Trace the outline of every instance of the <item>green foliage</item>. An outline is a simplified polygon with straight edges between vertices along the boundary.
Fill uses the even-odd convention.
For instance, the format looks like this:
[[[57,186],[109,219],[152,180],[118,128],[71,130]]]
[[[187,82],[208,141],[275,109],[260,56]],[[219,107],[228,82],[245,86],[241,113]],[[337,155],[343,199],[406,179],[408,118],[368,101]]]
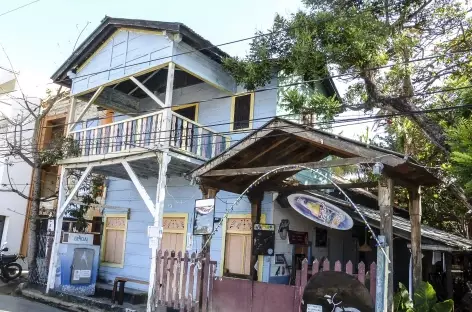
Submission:
[[[40,151],[40,157],[41,165],[55,165],[59,160],[70,157],[75,157],[80,155],[80,148],[77,141],[70,137],[55,137],[45,148]]]
[[[76,219],[75,226],[75,230],[78,232],[83,232],[87,228],[88,222],[86,216],[88,211],[92,204],[98,204],[97,198],[102,196],[103,187],[105,182],[105,177],[101,175],[90,175],[84,182],[80,188],[78,192],[78,201],[82,204],[72,204],[68,207],[67,212],[70,216]],[[76,171],[71,172],[71,176],[75,176],[77,180],[80,176],[81,172]]]
[[[460,181],[460,182],[465,188],[468,194],[472,196],[472,118],[462,118],[457,122],[456,126],[451,128],[448,132],[450,145],[452,150],[451,161],[451,165],[446,168]]]
[[[437,312],[453,312],[454,304],[452,300],[447,300],[443,302],[437,302],[436,293],[432,285],[427,282],[421,282],[420,286],[415,292],[413,297],[413,301],[410,300],[408,291],[403,284],[400,283],[398,292],[394,296],[394,312],[428,312],[432,311]]]

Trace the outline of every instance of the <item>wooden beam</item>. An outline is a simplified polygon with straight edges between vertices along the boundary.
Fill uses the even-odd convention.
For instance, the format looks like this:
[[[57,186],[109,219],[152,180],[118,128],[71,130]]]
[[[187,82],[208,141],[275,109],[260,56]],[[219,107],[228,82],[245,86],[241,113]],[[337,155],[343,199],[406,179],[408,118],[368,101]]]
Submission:
[[[62,217],[67,207],[72,199],[76,194],[83,183],[91,171],[93,167],[92,165],[88,165],[76,184],[62,205],[61,205],[58,213],[59,217]]]
[[[73,130],[78,121],[82,121],[81,120],[86,112],[90,107],[93,103],[98,97],[103,90],[105,88],[102,86],[100,86],[95,92],[88,102],[84,109],[81,111],[79,115],[70,125],[67,132],[68,133]]]
[[[125,169],[130,177],[133,183],[144,202],[151,214],[152,214],[154,218],[156,214],[155,210],[155,206],[143,185],[141,183],[139,179],[129,164],[126,160],[122,160],[122,164]]]
[[[281,140],[279,140],[271,146],[255,156],[245,163],[249,164],[261,157],[268,153],[280,145],[284,143],[288,140],[290,139],[290,137],[286,137]]]
[[[155,71],[144,80],[143,81],[142,83],[143,85],[158,73],[161,69],[158,69]],[[134,88],[129,92],[128,91],[128,95],[132,95],[139,87],[140,86],[137,86]]]
[[[166,106],[158,97],[145,86],[137,79],[135,77],[131,76],[130,75],[130,80],[131,80],[140,88],[152,99],[158,104],[161,108]]]
[[[393,227],[392,223],[393,213],[393,190],[394,192],[393,184],[393,180],[383,175],[379,180],[378,189],[378,196],[380,219],[380,234],[385,236],[385,241],[388,248],[389,263],[385,262],[386,266],[388,263],[387,300],[387,311],[393,311]]]
[[[307,185],[289,186],[280,186],[279,188],[271,189],[269,191],[281,191],[279,192],[288,191],[296,191],[311,190],[334,189],[336,188],[336,186],[342,189],[365,188],[373,188],[378,186],[378,182],[358,182],[354,183],[344,183],[335,185],[330,183],[328,184]]]
[[[413,290],[418,289],[422,280],[422,251],[421,242],[421,220],[422,210],[421,203],[420,187],[414,188],[408,188],[409,196],[409,211],[411,227],[411,251],[412,255],[413,277]]]
[[[368,158],[360,157],[355,157],[351,158],[336,159],[327,161],[309,162],[296,164],[297,165],[304,166],[312,169],[325,168],[335,167],[340,166],[346,166],[358,164],[372,163],[376,161]],[[226,176],[249,175],[259,175],[263,174],[280,167],[280,165],[276,166],[272,166],[249,168],[230,169],[212,170],[207,172],[203,174],[204,177],[219,176]],[[289,167],[280,171],[291,172],[296,172],[304,169],[302,169],[293,167]]]
[[[100,106],[107,109],[124,113],[129,113],[134,114],[138,113],[139,109],[139,99],[116,89],[109,87],[105,87],[101,93],[95,101],[96,105]],[[89,97],[88,95],[84,95],[78,98],[86,101]]]

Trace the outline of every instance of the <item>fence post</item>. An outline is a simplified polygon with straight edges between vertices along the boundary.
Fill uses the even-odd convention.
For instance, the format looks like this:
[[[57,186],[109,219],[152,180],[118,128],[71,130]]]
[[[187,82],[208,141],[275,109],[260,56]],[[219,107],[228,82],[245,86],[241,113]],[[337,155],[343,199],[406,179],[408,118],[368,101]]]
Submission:
[[[388,256],[388,247],[385,243],[385,236],[382,235],[377,237],[381,245],[377,249],[377,259],[376,292],[376,297],[375,312],[382,312],[387,311],[387,293],[388,271],[388,267],[387,260],[381,249],[383,247]]]

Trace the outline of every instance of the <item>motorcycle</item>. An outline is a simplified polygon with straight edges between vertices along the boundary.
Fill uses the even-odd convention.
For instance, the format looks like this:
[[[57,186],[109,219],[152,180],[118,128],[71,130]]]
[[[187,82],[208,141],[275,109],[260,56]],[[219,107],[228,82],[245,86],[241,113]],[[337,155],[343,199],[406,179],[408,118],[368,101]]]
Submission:
[[[0,247],[0,279],[4,282],[8,282],[17,278],[21,276],[22,270],[22,266],[14,261],[18,261],[17,260],[22,258],[19,254],[13,255],[5,255],[4,253],[10,250],[6,246],[6,242]]]

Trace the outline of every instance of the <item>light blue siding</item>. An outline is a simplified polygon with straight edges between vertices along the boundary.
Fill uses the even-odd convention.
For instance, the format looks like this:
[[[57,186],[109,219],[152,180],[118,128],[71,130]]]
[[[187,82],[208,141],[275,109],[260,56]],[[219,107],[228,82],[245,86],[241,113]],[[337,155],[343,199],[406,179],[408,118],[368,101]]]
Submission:
[[[199,77],[232,93],[236,92],[236,84],[232,76],[222,69],[221,65],[206,56],[202,53],[197,51],[193,48],[183,42],[174,44],[174,55],[172,60],[179,66],[193,73]]]
[[[110,40],[90,60],[77,74],[77,78],[73,79],[72,88],[72,94],[78,93],[144,70],[148,68],[167,63],[171,60],[172,48],[173,43],[167,36],[162,35],[122,29]]]
[[[105,209],[104,214],[123,213],[130,207],[130,217],[128,221],[128,226],[125,249],[125,260],[123,268],[117,268],[101,266],[99,272],[100,279],[110,283],[118,276],[127,276],[143,280],[148,280],[149,276],[151,252],[148,241],[147,232],[147,227],[153,224],[153,218],[131,181],[114,179],[109,182],[107,193],[106,205],[115,207]],[[168,177],[164,209],[164,213],[188,213],[188,225],[187,232],[192,234],[194,204],[196,199],[203,198],[198,186],[190,185],[189,181],[181,177],[172,176]],[[215,216],[222,217],[235,201],[239,195],[222,191],[217,194]],[[215,234],[211,242],[211,258],[220,264],[222,243],[222,226]],[[266,215],[266,223],[272,223],[272,194],[266,194],[262,204],[262,213]],[[231,213],[236,214],[250,214],[251,208],[248,200],[245,196]],[[142,182],[151,198],[155,198],[157,179],[153,178]],[[193,248],[187,251],[200,253],[202,246],[202,240],[200,236],[193,236]],[[270,266],[270,257],[265,257],[263,273],[263,280],[268,281]],[[129,284],[129,287],[145,290],[145,286]]]

